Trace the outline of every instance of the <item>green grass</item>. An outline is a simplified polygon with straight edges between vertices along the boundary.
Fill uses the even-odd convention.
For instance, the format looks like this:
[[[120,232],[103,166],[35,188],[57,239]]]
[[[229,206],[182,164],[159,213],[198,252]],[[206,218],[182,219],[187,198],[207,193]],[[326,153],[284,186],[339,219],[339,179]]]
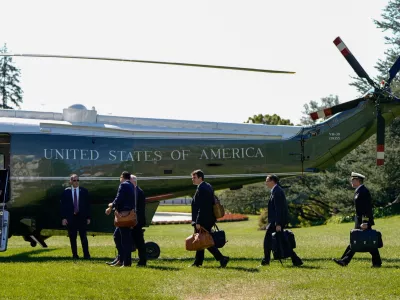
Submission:
[[[172,212],[187,213],[191,213],[191,206],[189,205],[159,205],[157,209],[157,212]]]
[[[67,237],[53,237],[48,240],[49,249],[32,248],[19,237],[14,237],[9,240],[9,251],[0,254],[0,277],[3,283],[0,293],[0,299],[172,299],[400,299],[400,241],[399,236],[400,216],[376,220],[376,226],[383,234],[384,248],[380,249],[384,265],[379,269],[371,269],[370,254],[357,253],[350,265],[344,268],[336,265],[330,259],[341,255],[347,244],[352,224],[343,224],[294,229],[297,243],[296,253],[304,260],[304,266],[299,268],[291,266],[290,260],[285,260],[282,267],[278,261],[272,261],[270,266],[257,268],[263,255],[262,243],[265,232],[256,230],[258,217],[250,217],[249,221],[242,222],[224,223],[219,226],[226,231],[229,242],[222,250],[223,254],[230,256],[231,260],[226,269],[218,269],[218,263],[207,253],[203,268],[187,268],[193,261],[194,253],[185,251],[184,240],[192,232],[191,225],[159,225],[150,227],[146,232],[146,240],[157,242],[161,248],[161,255],[158,260],[150,261],[147,268],[129,268],[121,269],[109,267],[103,263],[112,259],[115,253],[112,236],[98,236],[89,238],[92,260],[73,262],[70,258],[69,243]]]

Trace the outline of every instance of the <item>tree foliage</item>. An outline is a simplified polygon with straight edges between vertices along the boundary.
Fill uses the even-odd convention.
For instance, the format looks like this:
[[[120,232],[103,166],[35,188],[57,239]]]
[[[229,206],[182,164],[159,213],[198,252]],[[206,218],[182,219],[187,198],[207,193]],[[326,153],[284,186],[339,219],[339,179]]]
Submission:
[[[263,124],[266,125],[293,125],[290,121],[289,119],[284,119],[277,115],[277,114],[272,115],[264,114],[266,115],[259,114],[257,115],[252,116],[254,117],[249,117],[248,119],[245,123]]]
[[[376,27],[389,34],[385,36],[385,43],[391,46],[384,52],[385,58],[383,59],[379,59],[375,67],[375,68],[380,73],[374,78],[377,83],[388,78],[388,71],[400,54],[400,0],[391,0],[381,13],[382,21],[374,20]],[[354,81],[349,85],[356,87],[359,92],[363,94],[372,87],[364,80],[357,77],[353,77]],[[398,95],[400,92],[399,79],[392,81],[392,91]]]
[[[6,56],[0,58],[0,95],[1,99],[0,108],[10,109],[14,108],[12,106],[20,107],[20,105],[22,102],[22,96],[23,92],[19,84],[20,70],[13,64],[12,57]],[[0,49],[0,53],[6,53],[8,52],[6,44]]]
[[[311,100],[308,104],[304,104],[304,111],[302,111],[303,116],[301,118],[300,123],[303,125],[310,125],[314,124],[318,121],[321,121],[319,120],[313,120],[310,118],[310,114],[317,111],[327,108],[331,107],[340,103],[337,95],[329,95],[329,96],[321,98],[319,101]]]
[[[255,184],[246,186],[241,189],[237,190],[225,190],[220,193],[219,197],[225,208],[229,211],[234,213],[251,214],[258,214],[262,208],[265,208],[267,193],[266,189],[264,184]]]

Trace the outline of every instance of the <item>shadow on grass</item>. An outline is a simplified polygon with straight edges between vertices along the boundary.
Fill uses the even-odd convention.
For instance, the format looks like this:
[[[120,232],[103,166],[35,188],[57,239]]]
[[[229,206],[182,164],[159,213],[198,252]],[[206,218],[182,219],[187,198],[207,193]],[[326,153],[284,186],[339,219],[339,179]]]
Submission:
[[[179,271],[182,269],[180,268],[174,267],[158,266],[151,265],[147,265],[147,268],[152,269],[164,271]]]
[[[35,256],[40,255],[44,253],[48,253],[58,249],[51,249],[47,248],[45,249],[38,249],[30,251],[2,257],[0,257],[0,263],[12,263],[19,262],[32,263],[41,262],[58,261],[56,262],[63,261],[71,261],[75,262],[79,261],[98,262],[103,262],[111,260],[109,257],[92,257],[89,261],[82,258],[78,259],[79,260],[74,259],[70,256]]]
[[[325,257],[326,258],[302,258],[303,261],[313,262],[324,261],[331,261],[332,259],[333,258],[329,258]],[[393,263],[398,263],[400,262],[400,258],[382,258],[383,263],[384,262]],[[353,261],[371,261],[371,257],[357,257],[357,253],[358,254],[357,252],[352,260]],[[339,258],[341,257],[336,257]]]
[[[286,267],[292,268],[301,269],[321,269],[321,267],[320,266],[316,266],[304,265],[304,264],[301,266],[296,266],[290,265]]]
[[[189,257],[181,258],[167,257],[163,258],[159,258],[156,260],[163,261],[178,261],[176,262],[183,261],[181,262],[190,261],[194,261],[195,257],[195,252],[193,252],[193,257],[187,258]],[[238,257],[234,257],[230,256],[230,262],[235,261],[241,261],[258,262],[260,263],[262,259],[261,257],[259,258],[254,258]],[[215,261],[215,258],[211,257],[205,257],[204,261]]]
[[[259,268],[249,268],[237,266],[230,266],[228,263],[228,266],[223,269],[234,270],[246,272],[255,273],[260,272]],[[201,268],[208,269],[222,269],[221,267],[217,266],[204,266]]]
[[[382,265],[381,268],[386,269],[400,269],[400,266],[395,266],[391,265],[387,266],[388,265]]]

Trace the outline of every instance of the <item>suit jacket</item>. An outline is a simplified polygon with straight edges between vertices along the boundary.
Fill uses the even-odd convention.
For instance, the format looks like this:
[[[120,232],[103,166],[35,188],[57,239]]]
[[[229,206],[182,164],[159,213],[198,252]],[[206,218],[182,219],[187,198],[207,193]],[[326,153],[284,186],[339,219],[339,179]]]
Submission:
[[[372,202],[371,195],[368,189],[363,185],[358,188],[359,189],[355,192],[354,199],[356,213],[355,222],[355,228],[359,229],[364,219],[369,226],[370,227],[375,224],[373,219]]]
[[[211,185],[205,182],[203,182],[198,185],[196,192],[194,196],[191,204],[192,212],[192,226],[198,224],[207,229],[211,229],[211,227],[215,224],[216,220],[213,210],[214,200],[214,192]]]
[[[61,213],[62,219],[67,219],[68,223],[73,219],[74,213],[74,209],[72,192],[72,188],[68,186],[63,192],[61,199]],[[79,191],[79,199],[78,197],[79,205],[79,219],[84,220],[91,219],[90,212],[90,202],[88,190],[82,187],[78,187]]]
[[[280,186],[276,185],[272,190],[268,204],[268,223],[276,225],[285,226],[288,221],[288,210],[286,198],[284,192]]]
[[[142,227],[144,227],[146,224],[145,204],[145,196],[143,190],[138,186],[136,186],[136,196],[137,196],[135,205],[136,207],[136,211],[138,223],[137,226]]]
[[[125,211],[129,211],[136,208],[135,207],[134,194],[134,189],[133,184],[128,181],[123,181],[119,186],[117,194],[112,204],[112,207],[116,209],[119,212]]]

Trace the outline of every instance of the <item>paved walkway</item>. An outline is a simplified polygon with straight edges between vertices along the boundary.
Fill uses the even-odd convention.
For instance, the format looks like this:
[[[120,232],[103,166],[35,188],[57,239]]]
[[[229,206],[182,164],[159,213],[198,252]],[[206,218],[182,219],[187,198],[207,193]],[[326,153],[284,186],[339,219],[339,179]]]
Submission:
[[[190,213],[186,213],[168,212],[156,212],[152,220],[154,222],[158,222],[163,221],[161,222],[170,221],[190,221],[191,219],[191,215]]]

